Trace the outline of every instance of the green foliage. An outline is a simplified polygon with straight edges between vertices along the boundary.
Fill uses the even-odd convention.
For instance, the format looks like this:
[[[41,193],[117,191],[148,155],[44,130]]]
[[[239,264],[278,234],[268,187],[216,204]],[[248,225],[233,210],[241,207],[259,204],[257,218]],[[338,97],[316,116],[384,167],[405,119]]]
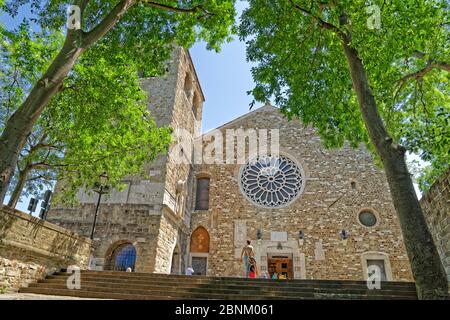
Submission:
[[[430,164],[424,166],[423,163],[419,163],[418,161],[410,161],[408,164],[409,168],[414,176],[414,179],[423,195],[424,194],[427,193],[433,184],[444,176],[445,172],[450,169],[449,165],[450,161],[449,154],[440,157],[436,157]]]
[[[369,2],[361,0],[334,1],[286,0],[249,0],[249,7],[242,16],[239,36],[247,42],[247,59],[258,64],[251,70],[257,86],[251,91],[257,101],[265,101],[272,98],[289,118],[300,118],[305,124],[314,124],[327,147],[338,147],[348,140],[354,147],[363,141],[372,150],[355,95],[341,40],[335,31],[321,27],[314,16],[334,25],[340,30],[352,35],[351,46],[357,50],[363,62],[382,117],[392,135],[412,152],[420,152],[424,160],[431,160],[449,153],[449,143],[450,135],[448,121],[450,115],[449,74],[436,66],[419,76],[407,76],[421,70],[432,61],[445,61],[450,55],[448,19],[448,1],[412,1],[398,0]],[[381,29],[372,29],[368,27],[369,12],[365,9],[371,4],[378,4],[381,11]],[[340,18],[343,13],[347,13],[349,24],[341,25]],[[311,13],[302,12],[298,7]]]
[[[17,165],[20,171],[32,163],[33,169],[26,191],[39,192],[44,183],[55,179],[56,173],[62,181],[60,194],[65,201],[72,201],[78,188],[91,189],[101,173],[107,172],[109,186],[120,188],[120,181],[125,176],[139,173],[143,165],[165,151],[170,141],[170,129],[157,127],[146,109],[146,96],[139,87],[138,71],[144,77],[160,76],[166,72],[166,64],[175,43],[189,48],[196,40],[204,40],[209,48],[218,51],[222,42],[231,40],[230,34],[234,33],[235,0],[218,0],[210,1],[188,0],[180,1],[160,0],[158,6],[150,5],[157,2],[138,1],[123,14],[113,28],[86,50],[66,77],[63,90],[54,96],[35,125]],[[17,110],[63,46],[68,5],[73,5],[73,1],[20,0],[0,2],[0,14],[17,15],[21,6],[30,5],[31,10],[17,30],[7,29],[2,37],[0,81],[2,88],[0,95],[0,128],[4,127],[13,112]],[[113,9],[120,1],[90,0],[84,11],[81,25],[83,38],[91,31],[102,26]],[[82,41],[78,38],[76,42],[82,46]],[[30,24],[33,28],[39,32],[31,31]]]
[[[52,124],[58,123],[58,127],[53,126],[58,141],[63,140],[67,149],[64,161],[67,168],[61,178],[66,181],[70,181],[71,193],[76,192],[79,185],[86,187],[92,186],[103,172],[108,173],[108,184],[113,187],[119,187],[121,178],[125,175],[141,173],[141,168],[145,163],[154,159],[160,152],[164,152],[170,142],[170,132],[169,128],[158,129],[150,114],[147,110],[145,93],[140,89],[136,69],[127,66],[119,55],[109,60],[90,56],[96,52],[92,51],[83,57],[66,82],[68,87],[52,104],[49,109]],[[69,169],[76,166],[78,170],[74,173]]]
[[[48,66],[62,44],[64,37],[62,32],[51,32],[47,30],[43,30],[39,32],[33,32],[28,22],[24,21],[14,30],[6,30],[0,37],[0,60],[2,67],[0,71],[0,130],[4,127],[8,119],[17,108],[26,96],[33,85]],[[32,133],[28,138],[17,164],[18,170],[24,169],[28,163],[39,163],[47,154],[48,148],[43,148],[30,152],[33,145],[37,143],[44,132],[42,125],[43,121],[41,118],[36,125]],[[51,188],[53,186],[52,182],[55,178],[55,172],[47,170],[30,172],[24,195],[28,195],[31,193],[37,196],[45,189]],[[17,183],[18,175],[13,177],[12,186]],[[55,157],[55,153],[51,152],[48,156],[49,159]]]
[[[6,294],[8,290],[8,287],[5,283],[4,286],[3,284],[1,288],[0,286],[0,294]]]
[[[0,61],[1,65],[0,74],[0,99],[2,108],[0,108],[0,125],[4,125],[10,116],[17,108],[33,86],[48,66],[57,53],[58,48],[62,45],[64,38],[62,32],[51,32],[47,30],[43,30],[40,32],[33,32],[29,22],[24,21],[14,30],[5,30],[0,39]]]
[[[120,188],[120,181],[124,176],[139,173],[145,163],[154,159],[158,153],[165,152],[170,141],[170,130],[166,128],[158,128],[146,108],[147,95],[140,89],[136,65],[129,61],[121,54],[103,56],[102,46],[98,45],[83,56],[65,81],[65,89],[55,97],[36,123],[18,162],[19,170],[32,165],[24,194],[39,194],[43,189],[51,187],[57,176],[62,183],[60,197],[67,202],[74,201],[76,193],[80,187],[91,189],[102,173],[107,172],[110,186]],[[4,66],[1,80],[2,92],[0,96],[2,125],[23,99],[57,52],[62,35],[58,32],[52,33],[45,31],[37,33],[30,31],[27,24],[23,22],[16,31],[8,31],[3,38],[3,44],[0,57]]]
[[[219,50],[222,41],[231,40],[230,34],[234,32],[235,0],[170,0],[150,1],[166,6],[167,10],[153,6],[146,0],[138,0],[123,16],[113,30],[104,37],[109,44],[116,48],[120,46],[120,50],[140,58],[147,58],[137,55],[136,49],[141,48],[141,54],[154,54],[168,44],[175,42],[187,48],[199,39],[204,40],[210,49]],[[67,6],[74,4],[72,0],[28,0],[14,1],[6,1],[3,7],[4,12],[12,16],[17,15],[20,7],[26,4],[31,4],[33,11],[33,19],[39,26],[56,30],[60,30],[66,24]],[[116,0],[90,0],[83,15],[82,29],[86,31],[90,30],[97,26],[101,20],[105,18],[120,1]],[[199,8],[189,13],[168,9],[172,7],[183,9]],[[158,43],[161,45],[152,47],[151,43]],[[154,65],[156,61],[152,60],[150,64]],[[145,49],[151,49],[148,53]]]

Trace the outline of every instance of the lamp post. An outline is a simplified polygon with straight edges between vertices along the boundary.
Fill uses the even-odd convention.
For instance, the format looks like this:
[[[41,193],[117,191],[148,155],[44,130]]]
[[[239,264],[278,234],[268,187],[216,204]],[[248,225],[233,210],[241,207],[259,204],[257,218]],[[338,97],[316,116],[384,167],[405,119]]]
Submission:
[[[90,238],[92,241],[94,238],[94,236],[98,214],[100,204],[102,195],[108,193],[109,191],[109,186],[106,184],[108,179],[106,173],[101,174],[99,177],[100,182],[95,183],[93,191],[97,193],[98,193],[98,199],[96,207],[95,212],[92,228]]]
[[[349,236],[348,230],[347,232],[344,228],[340,233],[340,236],[342,240],[343,245],[345,246],[347,245],[347,241]]]

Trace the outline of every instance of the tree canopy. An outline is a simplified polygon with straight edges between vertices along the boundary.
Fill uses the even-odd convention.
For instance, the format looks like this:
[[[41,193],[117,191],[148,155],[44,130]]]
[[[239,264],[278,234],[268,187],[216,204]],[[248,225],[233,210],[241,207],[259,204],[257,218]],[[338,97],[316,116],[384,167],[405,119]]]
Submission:
[[[359,52],[365,68],[382,117],[391,135],[409,151],[420,155],[423,160],[430,161],[437,166],[448,160],[450,144],[450,109],[449,64],[445,62],[450,55],[448,17],[449,5],[447,1],[358,1],[350,1],[250,0],[248,9],[244,12],[240,29],[241,38],[246,40],[248,46],[247,55],[249,60],[258,64],[251,70],[257,85],[251,92],[258,102],[273,98],[289,118],[299,117],[306,124],[314,124],[327,146],[340,146],[348,140],[354,147],[362,141],[373,150],[361,117],[341,43],[335,32],[318,23],[307,11],[333,25],[341,25],[340,14],[345,11],[350,23],[341,29],[352,31],[351,45]],[[367,9],[378,4],[380,24],[379,29],[369,24],[376,11]]]
[[[347,140],[354,147],[363,141],[383,165],[393,202],[401,227],[403,239],[410,261],[419,299],[448,299],[448,283],[446,274],[416,194],[405,158],[406,151],[421,151],[422,157],[442,158],[448,154],[448,127],[442,118],[449,116],[448,75],[450,64],[444,60],[449,57],[448,1],[440,0],[419,1],[399,0],[372,2],[359,0],[329,1],[294,0],[250,0],[248,9],[244,12],[239,34],[247,43],[247,58],[258,64],[252,70],[256,85],[252,92],[256,100],[264,101],[272,97],[289,118],[299,118],[305,123],[316,127],[327,147],[340,146]]]
[[[51,105],[58,105],[62,111],[61,103],[66,105],[70,90],[74,88],[72,81],[79,81],[78,85],[87,93],[83,97],[73,93],[70,103],[92,102],[90,97],[101,100],[105,85],[101,86],[97,81],[105,81],[114,78],[115,85],[132,80],[124,75],[128,72],[135,74],[136,69],[144,77],[158,76],[165,72],[165,65],[174,44],[188,47],[198,40],[205,40],[209,49],[219,50],[220,44],[231,39],[230,34],[234,32],[235,0],[220,0],[210,1],[188,0],[179,1],[167,0],[154,1],[144,0],[78,0],[74,1],[21,0],[0,2],[0,13],[15,17],[22,6],[27,5],[30,11],[25,19],[25,23],[30,22],[43,32],[48,30],[49,34],[65,30],[65,36],[52,57],[45,61],[43,71],[37,75],[26,90],[16,109],[6,121],[0,139],[0,199],[3,200],[20,153],[40,115]],[[121,128],[121,121],[116,121],[109,129],[117,130]],[[123,115],[122,119],[132,120],[134,116]],[[94,70],[104,75],[92,75]],[[98,130],[105,129],[105,125],[99,125]],[[105,108],[101,108],[103,113],[110,112]]]
[[[140,89],[137,65],[125,60],[120,54],[103,56],[100,45],[86,53],[75,66],[65,81],[63,90],[55,97],[36,123],[19,158],[15,183],[21,183],[22,173],[27,174],[26,192],[40,193],[44,186],[50,187],[57,176],[62,186],[58,196],[68,202],[75,200],[75,195],[79,188],[91,189],[102,173],[107,173],[109,184],[113,187],[120,187],[120,181],[126,175],[141,173],[142,166],[155,158],[157,154],[166,150],[170,140],[170,128],[158,128],[146,108],[147,95]],[[0,58],[4,67],[1,80],[2,90],[0,97],[2,107],[0,127],[18,106],[29,89],[47,67],[63,38],[63,33],[46,31],[30,32],[28,23],[23,23],[14,31],[5,32]]]

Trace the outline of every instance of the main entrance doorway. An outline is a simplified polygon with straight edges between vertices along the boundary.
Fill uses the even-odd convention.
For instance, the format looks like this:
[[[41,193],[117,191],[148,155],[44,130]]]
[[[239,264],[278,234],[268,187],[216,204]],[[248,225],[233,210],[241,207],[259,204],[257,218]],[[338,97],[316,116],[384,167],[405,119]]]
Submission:
[[[268,269],[271,279],[274,275],[276,273],[278,279],[282,278],[292,279],[294,278],[293,265],[293,259],[292,254],[274,254],[268,253]]]

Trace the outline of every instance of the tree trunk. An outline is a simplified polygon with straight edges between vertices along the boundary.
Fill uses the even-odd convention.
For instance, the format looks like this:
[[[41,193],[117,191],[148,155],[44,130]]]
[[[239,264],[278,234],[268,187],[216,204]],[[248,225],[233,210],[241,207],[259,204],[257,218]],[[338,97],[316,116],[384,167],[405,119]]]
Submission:
[[[344,34],[343,41],[343,47],[350,71],[354,89],[357,95],[361,112],[371,140],[382,160],[394,205],[399,218],[403,237],[415,281],[419,299],[448,299],[448,285],[446,275],[417,197],[405,160],[405,149],[393,142],[386,129],[379,113],[376,102],[371,90],[364,66],[356,50],[350,47],[351,38]]]
[[[95,43],[114,27],[126,11],[137,2],[134,0],[120,0],[115,6],[104,18],[99,24],[90,31],[86,33],[81,30],[68,30],[67,36],[63,47],[50,66],[40,81],[35,85],[25,101],[16,111],[7,122],[4,130],[0,138],[0,207],[2,206],[8,186],[21,150],[34,124],[44,109],[53,97],[62,87],[65,78],[77,60],[84,51]],[[86,0],[80,0],[75,2],[81,9],[82,16],[88,3]]]
[[[85,50],[80,47],[81,32],[72,32],[70,36],[68,35],[63,47],[41,79],[36,83],[28,96],[21,106],[17,109],[8,121],[0,138],[0,206],[2,205],[21,150],[25,144],[26,140],[39,116],[55,94],[61,89],[65,78],[83,51]]]
[[[18,181],[11,195],[11,198],[9,199],[8,206],[12,208],[15,208],[19,199],[23,189],[27,180],[27,178],[31,168],[27,165],[24,170],[20,171]]]

